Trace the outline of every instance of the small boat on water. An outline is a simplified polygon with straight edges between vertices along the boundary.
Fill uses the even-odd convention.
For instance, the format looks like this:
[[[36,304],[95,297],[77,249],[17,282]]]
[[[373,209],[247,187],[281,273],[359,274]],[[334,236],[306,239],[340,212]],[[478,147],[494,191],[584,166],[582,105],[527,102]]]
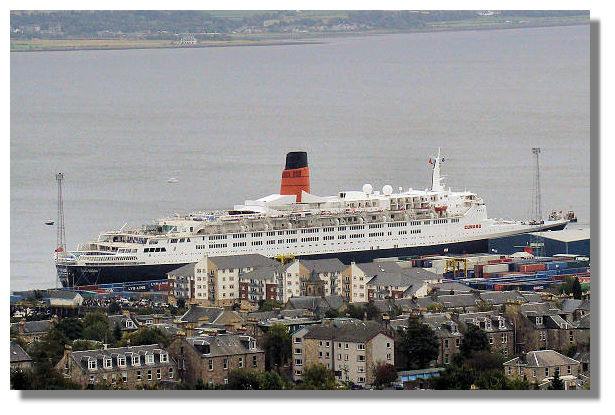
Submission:
[[[173,177],[170,178],[166,181],[169,183],[177,183],[180,181],[177,178]]]
[[[54,221],[52,220],[47,220],[49,221],[45,221],[45,224],[50,226],[54,225]]]

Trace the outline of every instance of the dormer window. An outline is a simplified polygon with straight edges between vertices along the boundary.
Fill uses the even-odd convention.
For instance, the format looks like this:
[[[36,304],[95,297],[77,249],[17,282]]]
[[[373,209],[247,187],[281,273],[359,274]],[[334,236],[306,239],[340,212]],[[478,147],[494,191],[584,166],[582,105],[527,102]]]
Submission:
[[[146,364],[154,364],[154,356],[153,354],[150,354],[146,355]]]
[[[135,366],[139,366],[140,364],[140,356],[138,355],[133,355],[132,358],[132,365]]]
[[[161,353],[160,356],[160,361],[161,363],[165,363],[168,362],[168,355],[165,353]]]
[[[499,329],[504,329],[506,328],[505,321],[503,318],[500,318],[499,321]]]
[[[88,369],[91,370],[96,370],[97,368],[97,361],[94,359],[89,359],[88,362]]]
[[[543,317],[541,316],[536,316],[536,324],[538,325],[542,325],[543,323]]]
[[[123,367],[127,366],[126,365],[126,357],[124,356],[118,356],[117,358],[118,366]]]
[[[491,322],[490,320],[486,320],[485,323],[485,329],[487,330],[491,330],[492,328]]]
[[[103,362],[103,366],[106,370],[107,369],[112,367],[112,359],[110,358],[105,358]]]
[[[256,347],[256,342],[255,340],[251,340],[249,343],[249,348],[251,349],[255,349]]]

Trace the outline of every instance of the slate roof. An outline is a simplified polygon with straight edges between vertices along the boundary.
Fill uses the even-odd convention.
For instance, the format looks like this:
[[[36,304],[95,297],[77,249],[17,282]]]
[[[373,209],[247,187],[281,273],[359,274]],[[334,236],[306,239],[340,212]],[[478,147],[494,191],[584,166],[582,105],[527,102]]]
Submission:
[[[517,291],[482,291],[478,294],[480,298],[487,303],[494,305],[501,305],[511,303],[526,303],[527,299]]]
[[[436,290],[440,293],[446,294],[451,292],[458,293],[471,292],[472,288],[464,284],[457,282],[444,282],[431,285],[432,289]]]
[[[380,333],[386,334],[382,331],[382,327],[377,323],[373,321],[362,321],[354,319],[332,319],[330,323],[312,326],[308,327],[308,331],[304,338],[311,339],[317,339],[337,341],[344,341],[356,343],[359,342],[365,343]]]
[[[202,320],[206,318],[208,323],[213,323],[223,314],[224,310],[223,308],[213,307],[191,306],[179,319],[180,322],[185,323],[197,323]]]
[[[131,317],[120,314],[115,315],[111,315],[107,316],[111,329],[115,329],[115,325],[119,325],[120,329],[124,331],[137,330],[138,328],[137,324]]]
[[[24,333],[27,334],[45,333],[49,331],[53,324],[53,320],[38,320],[36,321],[25,321],[24,327]],[[16,323],[12,323],[11,326],[19,328],[20,323],[18,322]]]
[[[553,350],[540,350],[538,351],[531,351],[522,356],[510,360],[504,363],[505,366],[516,366],[539,367],[548,367],[580,364],[580,362],[564,355]]]
[[[576,328],[583,329],[590,329],[591,319],[591,314],[587,314],[581,318],[578,323],[576,327]]]
[[[255,269],[246,273],[242,274],[240,278],[243,280],[248,279],[262,280],[266,280],[270,279],[282,271],[280,264],[274,266],[269,265],[262,267],[255,268]]]
[[[132,359],[133,354],[139,356],[139,367],[146,367],[151,366],[146,364],[145,355],[154,354],[154,365],[170,365],[172,360],[166,351],[158,344],[150,345],[130,346],[115,348],[81,351],[75,351],[71,352],[71,358],[84,370],[88,371],[88,361],[93,359],[97,361],[97,371],[113,371],[124,367],[118,365],[118,357],[122,356],[126,358],[126,368],[137,367],[137,365],[133,366]],[[105,368],[103,363],[105,358],[111,358],[111,368]],[[161,354],[166,354],[168,357],[167,362],[161,362],[160,357]]]
[[[555,315],[560,314],[561,310],[549,303],[545,302],[533,302],[529,303],[523,304],[520,307],[520,311],[523,315],[528,316],[540,316]]]
[[[12,363],[25,362],[32,361],[31,357],[27,353],[19,344],[13,341],[10,341],[10,362]]]
[[[309,270],[318,274],[325,273],[331,273],[342,272],[348,266],[344,264],[337,258],[330,258],[328,259],[316,259],[312,260],[306,259],[300,259],[299,262],[305,266]]]
[[[323,312],[330,309],[339,309],[344,303],[343,298],[338,295],[333,295],[322,297],[312,296],[293,297],[289,298],[287,305],[287,309],[306,309],[315,312]]]
[[[437,302],[441,303],[446,308],[450,308],[471,307],[477,305],[477,297],[473,294],[456,294],[452,295],[437,295]]]
[[[75,300],[82,296],[75,291],[65,290],[48,290],[43,296],[44,299],[54,299]]]
[[[560,307],[562,313],[567,314],[571,314],[578,310],[590,312],[590,304],[589,300],[583,300],[568,298],[563,300]]]
[[[243,255],[221,256],[210,257],[208,259],[214,263],[218,269],[233,269],[254,268],[268,266],[274,266],[279,265],[279,262],[275,260],[259,254],[247,254]]]
[[[195,269],[195,264],[197,263],[189,263],[187,264],[167,273],[167,276],[171,275],[178,276],[187,277],[191,277],[194,275]]]
[[[262,348],[257,347],[249,350],[249,342],[254,340],[254,338],[250,336],[227,333],[211,335],[204,335],[196,337],[190,337],[185,340],[204,356],[208,357],[221,356],[226,356],[244,354],[249,351],[251,353],[256,353],[263,352]],[[206,353],[208,349],[204,346],[209,346],[209,353]]]
[[[500,314],[496,311],[486,311],[482,312],[478,312],[466,313],[459,314],[458,321],[467,324],[475,324],[481,326],[482,329],[487,332],[491,332],[511,330],[512,326],[504,316]],[[479,324],[482,322],[488,321],[488,319],[491,323],[491,329],[486,328],[486,327]],[[500,329],[500,320],[504,320],[504,326]],[[474,321],[474,323],[470,322]]]

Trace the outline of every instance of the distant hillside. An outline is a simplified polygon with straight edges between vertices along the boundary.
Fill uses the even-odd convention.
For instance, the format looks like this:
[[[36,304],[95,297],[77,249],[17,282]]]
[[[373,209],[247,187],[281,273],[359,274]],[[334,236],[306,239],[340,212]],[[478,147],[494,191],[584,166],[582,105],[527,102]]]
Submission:
[[[180,34],[227,35],[271,33],[350,32],[375,31],[398,31],[440,29],[448,25],[483,25],[503,23],[524,25],[538,19],[566,22],[568,18],[589,18],[589,11],[378,11],[31,11],[12,11],[10,17],[12,39],[128,38],[151,39],[171,39]]]

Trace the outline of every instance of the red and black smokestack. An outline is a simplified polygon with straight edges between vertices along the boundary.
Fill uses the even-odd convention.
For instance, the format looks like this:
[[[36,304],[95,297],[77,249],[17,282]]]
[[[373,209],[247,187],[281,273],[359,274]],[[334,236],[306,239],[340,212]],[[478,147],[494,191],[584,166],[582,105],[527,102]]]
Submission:
[[[304,191],[308,193],[310,192],[310,174],[308,165],[307,152],[289,152],[286,156],[286,164],[282,176],[280,195],[296,195],[296,201],[301,203],[301,192]]]

